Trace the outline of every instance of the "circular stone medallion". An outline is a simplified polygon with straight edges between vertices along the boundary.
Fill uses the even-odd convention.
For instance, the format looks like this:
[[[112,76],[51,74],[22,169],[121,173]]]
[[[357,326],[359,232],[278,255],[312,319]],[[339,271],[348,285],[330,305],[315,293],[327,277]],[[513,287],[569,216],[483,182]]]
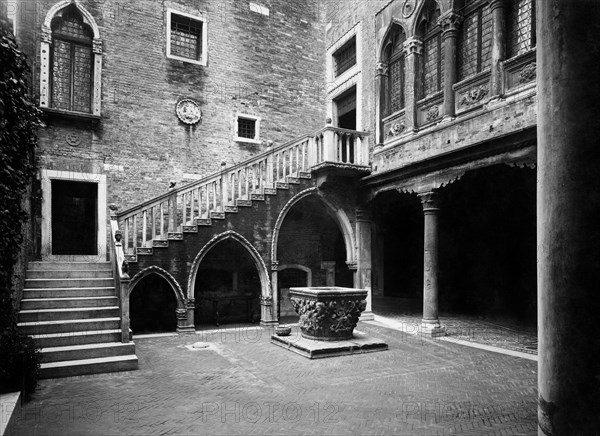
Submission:
[[[194,101],[190,99],[183,99],[178,102],[176,108],[176,113],[180,121],[186,124],[192,125],[197,123],[200,121],[202,114],[199,105]]]

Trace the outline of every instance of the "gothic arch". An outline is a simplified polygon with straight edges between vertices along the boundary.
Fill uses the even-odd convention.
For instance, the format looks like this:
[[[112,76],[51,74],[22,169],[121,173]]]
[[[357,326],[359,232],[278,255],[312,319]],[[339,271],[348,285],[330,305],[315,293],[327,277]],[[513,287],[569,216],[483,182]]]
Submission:
[[[130,295],[137,284],[144,278],[150,275],[154,274],[159,276],[168,282],[175,294],[178,308],[181,309],[185,308],[185,299],[184,294],[181,287],[176,280],[170,273],[163,269],[157,266],[150,266],[137,273],[133,278],[130,283],[128,291]]]
[[[187,292],[188,298],[193,299],[195,291],[195,282],[199,267],[203,259],[210,250],[219,243],[226,240],[231,239],[236,241],[248,251],[255,264],[259,274],[261,285],[261,297],[271,296],[271,285],[269,276],[267,272],[266,264],[254,246],[245,238],[240,234],[232,230],[229,230],[214,237],[204,245],[195,258],[189,273]]]
[[[274,227],[271,248],[271,259],[272,265],[277,265],[277,246],[279,234],[281,227],[286,216],[293,206],[301,200],[306,197],[313,195],[320,200],[330,211],[332,217],[339,227],[344,239],[346,250],[347,263],[354,262],[355,258],[355,243],[351,224],[346,214],[341,208],[335,207],[335,205],[324,197],[316,187],[312,187],[300,192],[290,199],[282,209],[278,217]]]
[[[93,30],[94,39],[99,39],[100,37],[99,29],[94,19],[90,13],[82,6],[78,0],[62,0],[52,6],[46,15],[43,26],[49,32],[51,28],[51,22],[52,20],[58,12],[72,4],[74,5],[81,14],[85,23]]]
[[[400,20],[396,18],[392,18],[384,33],[383,37],[379,43],[377,54],[378,58],[378,62],[384,62],[384,55],[385,49],[388,44],[388,38],[392,32],[395,27],[399,27],[402,31],[408,40],[408,30],[404,24]]]
[[[413,16],[412,30],[411,35],[419,37],[419,29],[421,19],[421,15],[424,9],[430,1],[436,4],[440,11],[441,16],[445,11],[442,2],[437,0],[423,0],[416,11]]]

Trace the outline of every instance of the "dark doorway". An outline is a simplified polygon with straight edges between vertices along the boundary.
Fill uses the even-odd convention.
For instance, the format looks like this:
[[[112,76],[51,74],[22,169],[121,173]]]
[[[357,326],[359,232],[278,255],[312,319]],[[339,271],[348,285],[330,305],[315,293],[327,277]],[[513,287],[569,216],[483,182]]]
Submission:
[[[52,254],[59,255],[97,255],[97,209],[98,187],[97,183],[92,183],[52,180],[51,184],[52,194]]]
[[[169,283],[163,278],[155,274],[150,274],[137,283],[131,293],[130,300],[130,315],[131,329],[134,334],[169,332],[175,332],[177,325],[176,313],[177,301],[174,293]]]
[[[357,125],[356,118],[356,89],[355,87],[346,92],[336,99],[335,102],[337,113],[337,126],[344,129],[355,130]]]

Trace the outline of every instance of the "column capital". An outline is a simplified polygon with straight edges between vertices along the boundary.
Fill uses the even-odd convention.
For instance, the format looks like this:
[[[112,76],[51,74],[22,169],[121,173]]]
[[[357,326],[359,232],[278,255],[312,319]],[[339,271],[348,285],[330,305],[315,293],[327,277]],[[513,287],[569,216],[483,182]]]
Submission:
[[[431,191],[426,193],[418,194],[418,196],[421,201],[424,212],[431,211],[435,211],[439,210],[438,193]]]
[[[383,76],[387,77],[388,75],[388,63],[386,62],[378,62],[376,66],[376,76]]]
[[[504,8],[506,1],[507,0],[490,0],[489,3],[489,7],[490,11],[493,11],[498,8]]]
[[[189,298],[191,299],[187,299],[185,302],[186,309],[194,309],[195,307],[195,299],[193,298]]]
[[[421,39],[414,37],[412,37],[403,42],[403,51],[404,49],[406,55],[415,54],[422,54],[423,47],[423,43]]]
[[[463,19],[463,16],[453,11],[448,11],[439,18],[438,21],[439,24],[442,29],[442,35],[444,39],[448,37],[455,37],[457,34],[459,26]]]
[[[271,270],[274,271],[278,271],[279,265],[279,261],[272,261],[271,264]]]
[[[361,207],[357,207],[355,210],[356,218],[357,221],[371,221],[372,217],[371,211],[369,209]]]
[[[179,321],[186,321],[187,319],[187,310],[182,308],[177,308],[176,311],[176,316]]]

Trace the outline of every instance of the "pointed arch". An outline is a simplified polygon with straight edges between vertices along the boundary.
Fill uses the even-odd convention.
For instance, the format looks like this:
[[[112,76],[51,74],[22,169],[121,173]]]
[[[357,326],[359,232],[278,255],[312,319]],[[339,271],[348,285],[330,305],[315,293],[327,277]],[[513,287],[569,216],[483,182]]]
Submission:
[[[341,208],[337,207],[331,202],[325,198],[317,188],[313,187],[302,191],[290,199],[282,209],[278,217],[274,227],[271,248],[271,261],[272,265],[277,265],[278,258],[277,253],[277,247],[278,239],[281,227],[287,214],[296,203],[309,196],[314,196],[320,200],[326,207],[329,211],[331,216],[338,226],[343,236],[346,249],[346,262],[350,263],[355,261],[355,243],[351,224],[346,214]]]
[[[154,274],[159,276],[165,280],[171,287],[176,297],[178,309],[185,309],[185,297],[183,291],[181,287],[177,281],[170,273],[163,269],[157,266],[150,266],[137,273],[133,278],[130,283],[128,290],[130,294],[138,283],[144,278],[150,275]]]
[[[388,43],[388,39],[390,35],[391,35],[395,28],[399,28],[408,38],[408,30],[405,26],[400,20],[396,18],[392,18],[389,24],[384,33],[384,34],[379,43],[378,52],[379,62],[382,62],[384,58],[384,52],[385,48]]]
[[[50,32],[51,26],[51,22],[54,17],[61,11],[70,5],[74,5],[82,16],[84,23],[88,25],[92,30],[94,39],[99,39],[100,37],[99,29],[92,15],[82,6],[78,0],[62,0],[52,6],[46,15],[43,26]]]
[[[189,299],[193,299],[195,294],[195,283],[200,264],[208,252],[219,243],[226,240],[231,239],[237,242],[248,251],[258,271],[261,284],[261,297],[271,296],[271,284],[265,263],[256,248],[245,238],[240,234],[232,230],[229,230],[214,237],[203,246],[196,256],[192,264],[188,278],[187,295]]]

